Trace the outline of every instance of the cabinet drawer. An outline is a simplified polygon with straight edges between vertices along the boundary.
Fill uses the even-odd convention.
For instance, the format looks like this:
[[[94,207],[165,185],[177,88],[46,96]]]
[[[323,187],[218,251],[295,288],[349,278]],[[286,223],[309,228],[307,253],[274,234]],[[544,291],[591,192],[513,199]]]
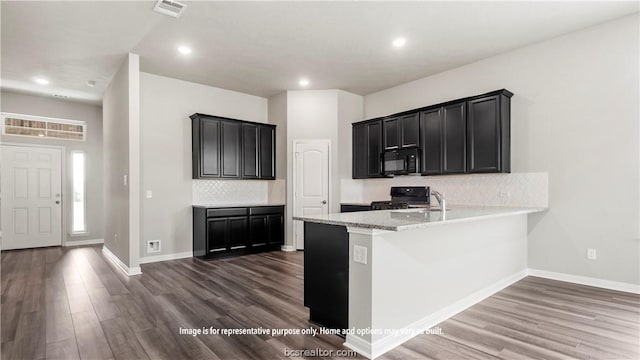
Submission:
[[[219,209],[207,209],[207,217],[220,217],[241,216],[245,216],[249,213],[247,211],[248,209],[246,208],[223,208]]]
[[[249,208],[249,215],[254,215],[273,214],[279,214],[283,212],[283,207],[281,206],[265,206],[261,207],[255,207]]]

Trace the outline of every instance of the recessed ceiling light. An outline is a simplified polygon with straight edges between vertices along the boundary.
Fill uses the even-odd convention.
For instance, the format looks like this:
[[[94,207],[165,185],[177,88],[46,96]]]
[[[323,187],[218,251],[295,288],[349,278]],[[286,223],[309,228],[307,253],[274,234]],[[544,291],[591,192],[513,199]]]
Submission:
[[[49,81],[46,79],[41,77],[37,77],[33,79],[35,82],[41,85],[45,85],[49,84]]]
[[[394,39],[392,43],[394,47],[398,48],[403,47],[406,43],[406,39],[402,37],[397,37],[399,38]]]
[[[179,45],[178,50],[181,54],[187,55],[191,53],[192,52],[191,48],[190,48],[186,46],[180,46]]]
[[[298,83],[299,83],[300,86],[308,86],[310,82],[309,81],[308,79],[302,78],[304,79],[300,79]]]
[[[90,81],[87,81],[87,86],[92,87],[94,87],[96,85],[96,81],[92,80],[88,80]]]

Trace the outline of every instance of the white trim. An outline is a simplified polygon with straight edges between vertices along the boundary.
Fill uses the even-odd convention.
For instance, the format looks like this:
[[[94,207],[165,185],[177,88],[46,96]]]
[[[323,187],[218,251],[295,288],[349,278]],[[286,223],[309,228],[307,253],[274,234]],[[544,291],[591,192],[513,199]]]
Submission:
[[[589,286],[631,293],[640,294],[640,285],[629,283],[620,282],[602,279],[555,272],[529,268],[528,271],[528,275],[554,280]]]
[[[500,280],[461,299],[438,311],[412,323],[400,330],[406,329],[406,335],[399,331],[399,335],[389,335],[373,343],[371,343],[355,335],[346,337],[345,346],[356,351],[367,358],[374,359],[391,350],[418,335],[417,333],[412,334],[411,330],[419,331],[429,329],[463,311],[527,276],[528,270],[524,269],[518,272]]]
[[[104,239],[89,239],[87,240],[69,240],[65,242],[64,246],[67,247],[76,246],[91,245],[98,244],[102,244],[104,243]]]
[[[296,246],[288,245],[282,245],[281,247],[281,251],[288,252],[294,252],[298,250],[294,247]]]
[[[82,150],[72,150],[70,152],[71,162],[70,166],[71,174],[71,180],[70,185],[72,190],[70,198],[71,216],[69,217],[71,221],[71,229],[70,236],[78,235],[82,235],[87,234],[87,230],[88,226],[87,221],[87,205],[86,201],[87,197],[87,184],[88,186],[87,177],[87,156],[86,151]],[[84,222],[83,226],[83,230],[77,232],[73,230],[75,223],[75,214],[74,197],[73,195],[75,191],[74,164],[73,160],[74,154],[82,154],[83,168],[83,210],[82,208]]]
[[[105,244],[102,249],[103,253],[116,267],[122,271],[125,275],[130,276],[142,274],[140,266],[134,267],[129,267],[125,264],[114,254],[108,249]]]
[[[139,258],[139,263],[142,264],[157,262],[180,259],[193,257],[193,252],[186,252],[176,253],[163,255],[149,256]]]

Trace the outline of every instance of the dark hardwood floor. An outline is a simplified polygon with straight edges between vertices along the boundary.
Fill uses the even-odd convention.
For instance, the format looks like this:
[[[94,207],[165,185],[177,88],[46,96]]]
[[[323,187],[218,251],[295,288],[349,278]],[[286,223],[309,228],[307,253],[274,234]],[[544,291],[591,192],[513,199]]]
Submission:
[[[309,328],[307,309],[303,305],[302,253],[275,252],[206,262],[195,259],[186,259],[143,265],[143,275],[128,278],[105,259],[99,247],[51,248],[1,252],[1,358],[9,359],[285,359],[285,349],[308,349],[345,350],[339,337],[328,335],[309,336],[301,335],[280,336],[256,335],[179,335],[180,328],[289,328],[298,329]],[[444,330],[442,335],[420,335],[381,357],[385,359],[517,359],[524,358],[547,359],[640,359],[640,296],[631,294],[536,278],[528,277],[439,325]]]

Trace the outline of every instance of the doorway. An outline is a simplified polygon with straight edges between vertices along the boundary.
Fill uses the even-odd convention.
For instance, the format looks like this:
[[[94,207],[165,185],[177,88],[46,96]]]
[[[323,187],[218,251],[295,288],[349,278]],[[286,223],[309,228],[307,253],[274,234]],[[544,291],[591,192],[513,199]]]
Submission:
[[[1,164],[0,168],[1,220],[0,227],[2,231],[2,250],[54,246],[62,246],[62,150],[58,148],[52,148],[24,146],[2,145],[0,149],[0,156]]]
[[[293,210],[293,216],[302,216],[324,214],[328,214],[329,210],[330,149],[330,140],[301,140],[299,141],[294,141],[293,184],[294,197],[293,202],[294,205]],[[293,224],[294,238],[294,243],[297,250],[304,250],[304,229],[303,222],[294,220]]]

